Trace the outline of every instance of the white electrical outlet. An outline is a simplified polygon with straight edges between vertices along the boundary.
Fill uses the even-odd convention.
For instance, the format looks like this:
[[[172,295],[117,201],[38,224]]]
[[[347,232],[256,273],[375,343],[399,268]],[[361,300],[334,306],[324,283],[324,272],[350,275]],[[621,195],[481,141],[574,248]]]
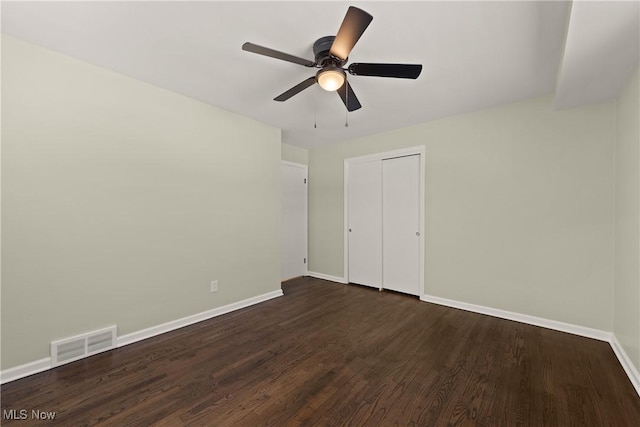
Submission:
[[[211,280],[210,292],[217,292],[218,290],[218,280],[213,280],[212,282]]]

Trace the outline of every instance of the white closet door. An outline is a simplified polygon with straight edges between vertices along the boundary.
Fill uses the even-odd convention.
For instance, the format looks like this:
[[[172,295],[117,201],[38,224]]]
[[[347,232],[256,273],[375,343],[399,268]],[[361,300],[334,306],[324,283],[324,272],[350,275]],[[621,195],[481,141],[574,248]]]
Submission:
[[[307,171],[304,165],[297,166],[282,163],[282,221],[281,230],[282,236],[281,279],[286,280],[306,274],[307,240]]]
[[[382,281],[382,183],[381,162],[378,160],[369,162],[353,163],[349,165],[348,198],[348,216],[349,220],[348,245],[348,272],[349,282],[380,288]]]
[[[420,295],[420,220],[419,216],[420,186],[420,155],[409,156],[382,160],[383,224],[382,228],[383,242],[383,288],[414,295]]]

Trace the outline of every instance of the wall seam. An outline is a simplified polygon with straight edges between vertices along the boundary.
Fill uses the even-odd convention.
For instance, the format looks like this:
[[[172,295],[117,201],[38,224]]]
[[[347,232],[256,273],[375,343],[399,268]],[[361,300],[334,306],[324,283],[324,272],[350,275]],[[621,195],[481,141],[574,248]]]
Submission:
[[[639,112],[640,110],[640,89],[640,77],[637,76],[640,74],[640,66],[636,70],[636,76],[634,80],[636,81],[636,92],[638,107]],[[639,165],[638,175],[638,199],[640,205],[640,166]],[[640,215],[637,220],[639,224],[638,225],[638,245],[640,251]],[[637,142],[639,147],[638,152],[638,166],[640,163],[640,134]],[[638,263],[638,276],[639,280],[638,285],[640,288],[640,263]],[[636,360],[638,370],[640,370],[640,354],[638,354],[638,360]],[[640,310],[638,310],[638,321],[640,325]],[[640,307],[640,293],[639,291],[638,302],[638,307]],[[639,327],[638,337],[638,341],[640,344],[640,329]]]
[[[613,131],[613,219],[613,238],[612,257],[613,265],[611,289],[612,294],[611,307],[611,330],[615,335],[616,327],[616,318],[615,314],[616,308],[617,271],[617,228],[617,195],[618,189],[617,180],[618,134],[618,101],[617,98],[614,102]]]

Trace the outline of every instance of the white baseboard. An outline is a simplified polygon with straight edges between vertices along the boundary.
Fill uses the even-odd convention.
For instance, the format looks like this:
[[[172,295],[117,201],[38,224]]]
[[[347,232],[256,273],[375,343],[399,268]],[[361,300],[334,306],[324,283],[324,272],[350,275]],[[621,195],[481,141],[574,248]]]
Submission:
[[[640,396],[640,374],[632,362],[630,358],[614,334],[611,334],[610,344],[613,350],[639,396]]]
[[[138,331],[123,335],[117,338],[117,347],[121,347],[127,345],[187,326],[224,314],[272,299],[283,295],[282,289],[272,292],[260,295],[206,311]]]
[[[131,344],[146,339],[177,329],[234,311],[254,305],[283,295],[282,289],[253,297],[223,306],[148,328],[118,337],[116,340],[116,348]],[[2,384],[51,369],[51,358],[47,357],[39,360],[0,371],[0,384]]]
[[[1,371],[0,372],[0,385],[9,382],[34,374],[45,371],[51,368],[51,357],[41,359],[11,368]]]
[[[523,314],[489,307],[466,303],[458,301],[427,295],[422,295],[420,300],[446,306],[496,317],[542,327],[572,334],[609,342],[611,336],[610,332],[585,327]]]
[[[316,272],[308,271],[307,276],[339,283],[345,284],[349,283],[343,278],[339,277]]]
[[[640,396],[640,375],[622,346],[617,339],[614,333],[566,323],[499,309],[456,301],[444,298],[427,295],[420,296],[421,301],[429,302],[441,305],[496,317],[542,327],[602,341],[608,342],[639,396]]]

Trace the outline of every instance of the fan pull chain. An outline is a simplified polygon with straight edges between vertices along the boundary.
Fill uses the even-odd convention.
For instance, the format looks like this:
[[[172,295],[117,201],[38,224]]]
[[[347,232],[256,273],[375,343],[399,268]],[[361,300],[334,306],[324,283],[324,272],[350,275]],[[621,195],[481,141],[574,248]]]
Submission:
[[[314,129],[317,129],[317,90],[314,90]]]
[[[345,127],[349,127],[348,118],[348,112],[349,112],[348,108],[349,92],[349,88],[348,84],[345,79],[345,104],[346,108],[345,117]]]

